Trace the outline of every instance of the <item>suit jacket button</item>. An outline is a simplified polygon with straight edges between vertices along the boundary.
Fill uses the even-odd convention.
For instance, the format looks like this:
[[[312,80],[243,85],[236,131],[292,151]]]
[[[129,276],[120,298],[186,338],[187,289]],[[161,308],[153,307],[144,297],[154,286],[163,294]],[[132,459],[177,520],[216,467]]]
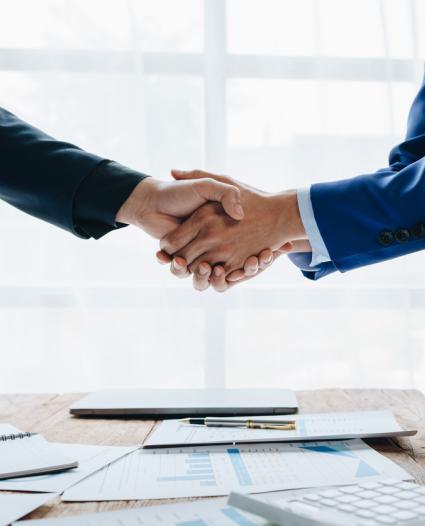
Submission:
[[[414,239],[418,239],[423,238],[425,237],[425,223],[418,223],[411,228],[411,234]]]
[[[398,243],[404,243],[408,241],[410,237],[410,235],[409,231],[405,228],[399,228],[395,233],[395,238]]]
[[[386,246],[387,246],[393,243],[394,239],[394,235],[392,231],[388,230],[384,230],[379,233],[378,237],[378,241],[381,245]]]

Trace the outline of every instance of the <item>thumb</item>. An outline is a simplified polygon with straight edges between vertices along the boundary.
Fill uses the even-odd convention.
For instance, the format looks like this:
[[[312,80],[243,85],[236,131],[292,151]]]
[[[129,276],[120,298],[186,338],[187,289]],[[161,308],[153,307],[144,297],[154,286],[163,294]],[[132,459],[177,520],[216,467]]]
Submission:
[[[208,178],[195,181],[193,181],[193,188],[201,198],[207,201],[215,201],[221,203],[226,213],[235,220],[240,220],[244,218],[244,213],[241,202],[240,190],[234,186]]]

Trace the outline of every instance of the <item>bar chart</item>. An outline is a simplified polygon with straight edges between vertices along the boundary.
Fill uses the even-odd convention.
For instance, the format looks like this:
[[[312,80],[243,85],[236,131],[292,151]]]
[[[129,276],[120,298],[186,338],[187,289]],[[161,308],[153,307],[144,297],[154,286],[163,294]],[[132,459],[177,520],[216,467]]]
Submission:
[[[184,472],[174,475],[160,476],[156,479],[159,483],[168,482],[199,481],[200,486],[216,486],[216,481],[213,466],[211,460],[210,452],[194,452],[186,455],[183,468]]]

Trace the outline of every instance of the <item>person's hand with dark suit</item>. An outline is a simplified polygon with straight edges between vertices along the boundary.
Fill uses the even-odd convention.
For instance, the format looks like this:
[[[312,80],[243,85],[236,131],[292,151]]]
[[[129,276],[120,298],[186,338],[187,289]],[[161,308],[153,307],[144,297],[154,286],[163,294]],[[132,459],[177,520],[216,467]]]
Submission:
[[[116,217],[116,222],[137,226],[153,237],[159,239],[174,230],[189,216],[199,208],[209,202],[214,201],[222,209],[224,214],[236,222],[244,217],[244,213],[241,203],[240,192],[238,188],[229,184],[209,179],[165,182],[151,178],[146,178],[137,185],[119,210]]]

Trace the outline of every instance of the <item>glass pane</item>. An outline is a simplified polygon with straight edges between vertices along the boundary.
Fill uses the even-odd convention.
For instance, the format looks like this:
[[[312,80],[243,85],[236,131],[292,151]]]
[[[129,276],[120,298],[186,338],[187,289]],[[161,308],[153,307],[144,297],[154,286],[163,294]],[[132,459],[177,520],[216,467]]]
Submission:
[[[387,49],[390,56],[399,57],[411,57],[413,53],[412,28],[412,19],[409,2],[402,0],[390,0],[383,2],[376,0],[300,0],[296,2],[289,0],[228,0],[228,46],[231,53],[265,54],[272,55],[292,55],[366,57],[381,57],[386,56]],[[423,28],[423,23],[418,27]]]
[[[202,2],[198,0],[181,0],[177,3],[172,0],[132,0],[125,2],[118,0],[110,0],[106,2],[102,0],[75,0],[71,2],[64,0],[0,0],[0,10],[3,22],[0,34],[0,47],[32,48],[113,49],[132,49],[148,51],[192,52],[201,50],[203,37]]]
[[[316,0],[299,0],[295,2],[291,0],[227,0],[227,13],[228,49],[230,53],[302,55],[314,55],[317,50],[317,29],[315,25],[315,6]]]

